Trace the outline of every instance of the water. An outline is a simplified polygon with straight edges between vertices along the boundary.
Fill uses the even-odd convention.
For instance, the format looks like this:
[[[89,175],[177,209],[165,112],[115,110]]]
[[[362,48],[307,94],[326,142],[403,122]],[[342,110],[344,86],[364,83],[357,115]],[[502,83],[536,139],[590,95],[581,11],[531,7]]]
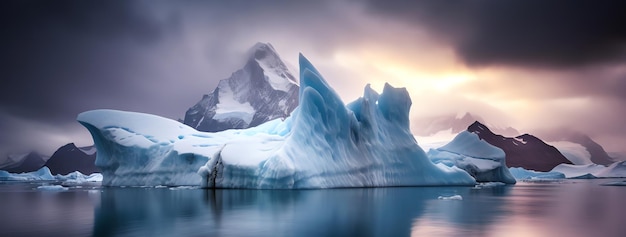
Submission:
[[[564,180],[557,183],[533,183],[521,182],[513,186],[484,187],[479,189],[470,187],[416,187],[314,190],[218,190],[151,188],[102,188],[98,186],[75,186],[64,192],[42,191],[35,189],[42,183],[0,183],[0,236],[626,236],[626,187],[599,185],[613,180]],[[462,195],[462,200],[439,200],[438,196]]]

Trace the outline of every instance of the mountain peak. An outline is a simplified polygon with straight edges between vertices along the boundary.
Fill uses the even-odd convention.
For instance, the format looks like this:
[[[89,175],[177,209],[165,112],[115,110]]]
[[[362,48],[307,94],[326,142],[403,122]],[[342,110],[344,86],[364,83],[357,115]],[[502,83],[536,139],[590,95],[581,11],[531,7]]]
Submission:
[[[493,133],[487,126],[480,122],[476,120],[472,124],[468,126],[467,130],[476,133],[477,130],[479,132],[477,133],[484,132],[485,132],[493,134]]]
[[[554,147],[547,144],[540,139],[527,133],[516,137],[507,137],[491,132],[488,127],[477,121],[467,127],[467,131],[477,134],[480,138],[493,145],[502,149],[506,154],[506,163],[508,167],[524,167],[522,168],[538,171],[549,171],[558,165],[563,163],[568,164],[573,164]]]
[[[254,46],[249,49],[248,52],[249,58],[261,59],[268,55],[273,55],[277,56],[276,50],[274,48],[270,43],[265,43],[257,42]]]
[[[215,132],[230,129],[238,129],[252,127],[273,119],[287,117],[298,104],[298,86],[296,79],[282,60],[272,45],[268,43],[257,43],[248,50],[248,59],[243,68],[236,71],[228,78],[219,81],[217,89],[205,96],[191,108],[187,110],[183,123],[202,131]]]

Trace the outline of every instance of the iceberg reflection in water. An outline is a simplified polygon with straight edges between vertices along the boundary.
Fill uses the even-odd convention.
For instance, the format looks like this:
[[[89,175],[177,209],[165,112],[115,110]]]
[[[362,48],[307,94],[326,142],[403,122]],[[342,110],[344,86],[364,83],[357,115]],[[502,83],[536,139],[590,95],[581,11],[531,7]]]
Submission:
[[[43,183],[0,182],[0,208],[6,214],[0,215],[0,236],[374,236],[622,236],[626,231],[623,221],[626,217],[626,188],[619,186],[603,186],[604,183],[620,181],[622,179],[563,180],[519,183],[515,185],[490,184],[476,187],[399,187],[309,190],[235,190],[225,189],[211,190],[181,187],[135,188],[104,188],[92,185],[69,186],[68,190],[52,192],[37,190]],[[451,197],[459,194],[460,200],[440,200],[439,197]]]
[[[112,188],[103,190],[100,207],[96,207],[94,232],[96,236],[120,235],[137,236],[184,236],[197,235],[220,236],[411,236],[501,236],[513,233],[525,236],[554,236],[558,235],[575,236],[618,236],[626,231],[626,227],[620,223],[626,216],[626,207],[622,201],[626,195],[626,188],[601,186],[598,182],[585,180],[581,182],[549,183],[519,183],[514,186],[485,186],[481,188],[461,187],[418,187],[351,189],[301,190],[222,190],[184,189],[178,190],[162,189]],[[438,200],[438,196],[462,195],[462,201]]]

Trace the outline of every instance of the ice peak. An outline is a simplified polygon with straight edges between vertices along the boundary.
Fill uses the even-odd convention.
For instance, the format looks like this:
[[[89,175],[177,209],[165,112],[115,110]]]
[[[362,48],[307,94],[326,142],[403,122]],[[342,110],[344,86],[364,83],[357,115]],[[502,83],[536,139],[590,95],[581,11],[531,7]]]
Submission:
[[[408,116],[412,102],[406,88],[395,88],[389,84],[385,83],[383,91],[380,95],[378,102],[378,106],[382,113],[385,118],[391,121],[397,122],[402,125],[408,127],[409,125],[409,121]]]
[[[329,93],[336,94],[336,92],[331,88],[318,71],[307,58],[300,53],[299,55],[300,75],[300,101],[302,101],[302,96],[306,88],[311,88],[319,92],[327,92],[322,95],[324,98],[328,92]],[[338,94],[336,97],[339,98]]]

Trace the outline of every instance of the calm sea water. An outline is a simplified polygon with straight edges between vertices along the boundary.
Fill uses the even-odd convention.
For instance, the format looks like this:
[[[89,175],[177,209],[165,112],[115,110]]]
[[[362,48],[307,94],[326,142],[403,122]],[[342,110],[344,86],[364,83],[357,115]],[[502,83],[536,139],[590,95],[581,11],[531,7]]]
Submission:
[[[35,190],[42,183],[0,183],[0,236],[626,236],[626,187],[599,185],[613,180],[566,180],[559,183],[531,183],[521,182],[516,185],[478,188],[466,187],[415,187],[313,190],[218,190],[151,188],[106,188],[84,185],[61,192]],[[438,196],[462,195],[463,200],[439,200]]]

